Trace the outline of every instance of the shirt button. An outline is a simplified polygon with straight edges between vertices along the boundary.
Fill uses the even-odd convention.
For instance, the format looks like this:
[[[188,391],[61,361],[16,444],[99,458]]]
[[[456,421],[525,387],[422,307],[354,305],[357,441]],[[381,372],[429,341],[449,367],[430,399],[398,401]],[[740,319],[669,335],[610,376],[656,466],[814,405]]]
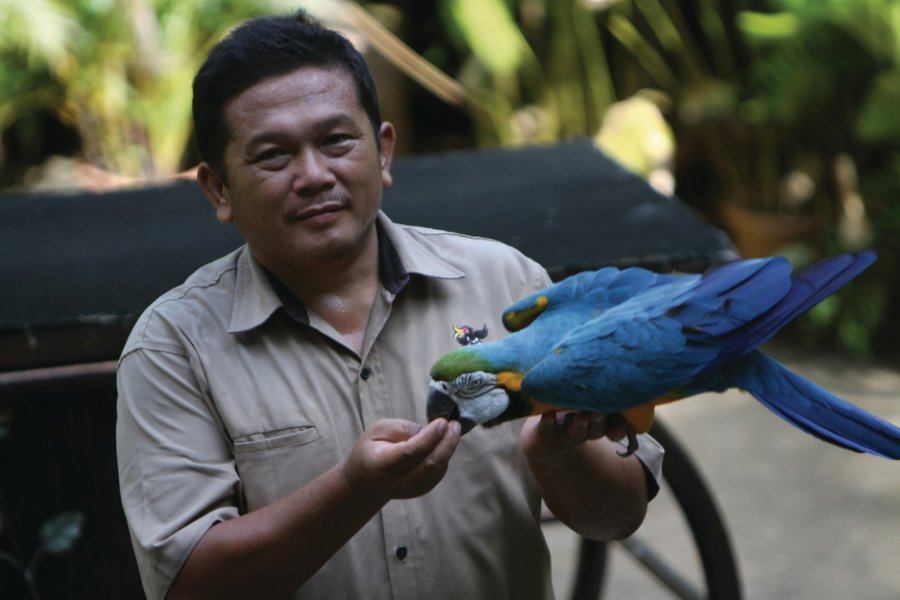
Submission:
[[[367,380],[371,377],[371,373],[370,369],[364,367],[360,372],[360,376],[363,380]]]
[[[403,560],[405,559],[408,553],[407,547],[401,545],[401,546],[397,547],[395,553],[398,559]]]

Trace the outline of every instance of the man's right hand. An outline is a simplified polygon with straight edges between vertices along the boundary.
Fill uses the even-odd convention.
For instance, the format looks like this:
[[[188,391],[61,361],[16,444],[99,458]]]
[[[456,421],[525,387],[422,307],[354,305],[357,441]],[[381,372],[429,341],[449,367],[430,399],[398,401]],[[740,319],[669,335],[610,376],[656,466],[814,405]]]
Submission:
[[[357,495],[370,498],[375,497],[384,500],[410,498],[422,495],[431,490],[443,477],[460,438],[460,424],[455,421],[449,423],[443,419],[436,419],[425,426],[409,421],[397,419],[384,419],[376,422],[361,435],[343,466],[343,472],[347,482]]]

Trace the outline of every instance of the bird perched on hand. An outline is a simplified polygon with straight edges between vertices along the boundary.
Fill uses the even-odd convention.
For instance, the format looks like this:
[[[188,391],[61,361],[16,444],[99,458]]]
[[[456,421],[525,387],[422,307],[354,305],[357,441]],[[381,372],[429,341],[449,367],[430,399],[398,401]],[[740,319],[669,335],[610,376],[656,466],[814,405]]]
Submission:
[[[512,333],[500,341],[466,346],[442,356],[432,367],[427,412],[429,420],[439,417],[460,420],[464,433],[479,424],[491,426],[517,418],[549,411],[570,410],[606,413],[628,431],[630,454],[638,447],[635,433],[647,432],[652,424],[655,405],[706,392],[743,388],[780,417],[809,434],[842,447],[900,460],[900,429],[843,400],[794,373],[757,349],[788,323],[848,282],[876,260],[875,252],[865,251],[829,257],[795,273],[784,257],[741,260],[714,266],[701,275],[657,274],[641,268],[618,269],[610,267],[571,276],[510,306],[502,315],[503,325]]]

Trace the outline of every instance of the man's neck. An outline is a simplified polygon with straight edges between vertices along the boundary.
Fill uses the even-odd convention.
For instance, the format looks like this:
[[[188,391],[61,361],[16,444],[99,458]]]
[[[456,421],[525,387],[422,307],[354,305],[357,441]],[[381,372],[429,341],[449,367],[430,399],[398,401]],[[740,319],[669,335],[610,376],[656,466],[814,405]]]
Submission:
[[[367,327],[372,307],[378,291],[379,283],[376,269],[373,275],[364,279],[358,279],[339,289],[319,292],[298,297],[309,310],[317,314],[343,336],[348,344],[358,353],[362,352]]]
[[[310,268],[295,270],[288,274],[276,274],[300,302],[309,310],[317,314],[337,331],[357,353],[361,352],[372,306],[380,285],[377,236],[373,236],[366,249],[355,256],[317,263]]]

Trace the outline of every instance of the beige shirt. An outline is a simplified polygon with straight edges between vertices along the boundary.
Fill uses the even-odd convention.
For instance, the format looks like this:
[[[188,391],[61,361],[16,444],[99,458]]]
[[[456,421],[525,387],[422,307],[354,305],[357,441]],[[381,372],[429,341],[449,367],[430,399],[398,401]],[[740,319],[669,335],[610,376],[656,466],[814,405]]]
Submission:
[[[362,431],[381,418],[404,418],[424,424],[430,365],[441,355],[456,348],[453,325],[488,326],[488,341],[504,336],[499,314],[506,306],[549,283],[545,270],[516,251],[497,242],[444,232],[396,225],[379,215],[382,287],[373,307],[362,354],[358,356],[335,330],[286,294],[244,247],[198,270],[182,285],[158,299],[138,320],[120,359],[117,442],[122,499],[146,593],[152,598],[162,598],[196,543],[213,524],[266,505],[291,493],[345,458]],[[421,498],[390,502],[294,595],[299,598],[409,598],[552,598],[548,554],[540,529],[540,497],[517,443],[521,421],[491,429],[477,428],[463,438],[440,485]],[[642,444],[642,459],[658,477],[661,455],[653,444]]]

